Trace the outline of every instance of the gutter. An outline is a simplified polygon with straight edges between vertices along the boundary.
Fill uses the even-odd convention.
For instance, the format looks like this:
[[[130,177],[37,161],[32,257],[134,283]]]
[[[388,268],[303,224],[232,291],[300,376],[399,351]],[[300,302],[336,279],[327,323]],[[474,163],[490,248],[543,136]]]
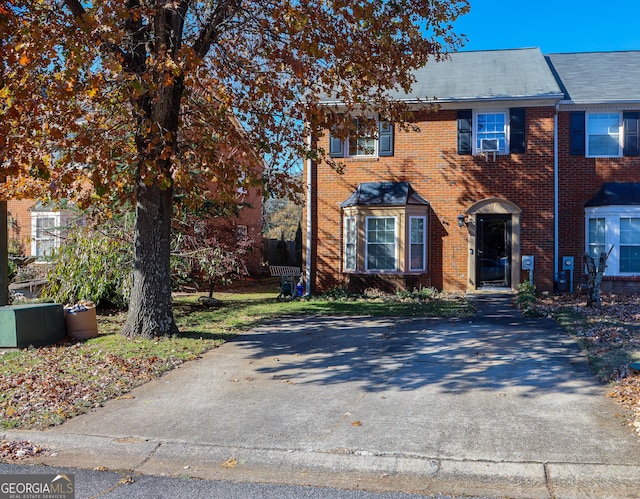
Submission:
[[[312,170],[313,162],[309,153],[309,156],[306,160],[307,175],[306,182],[306,198],[307,202],[306,221],[306,250],[305,289],[305,295],[308,296],[311,294],[311,277],[312,239],[312,233],[313,229],[312,222]],[[308,151],[311,151],[312,144],[311,125],[307,124],[308,128],[307,143]]]

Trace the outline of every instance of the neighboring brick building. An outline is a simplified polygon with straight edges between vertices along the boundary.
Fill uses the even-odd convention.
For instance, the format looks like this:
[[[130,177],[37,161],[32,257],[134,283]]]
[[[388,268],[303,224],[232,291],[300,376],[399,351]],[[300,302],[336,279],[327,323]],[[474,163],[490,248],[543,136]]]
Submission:
[[[420,131],[406,131],[380,120],[377,137],[355,137],[342,141],[326,130],[313,140],[345,164],[344,174],[339,174],[324,162],[305,164],[310,191],[307,272],[310,291],[319,293],[339,284],[358,290],[368,287],[391,288],[434,287],[468,292],[484,288],[512,288],[532,276],[539,290],[553,290],[561,267],[561,256],[573,256],[579,273],[581,257],[585,250],[585,205],[607,181],[640,181],[638,158],[594,159],[569,158],[571,98],[556,73],[573,69],[562,55],[566,66],[550,68],[549,61],[537,49],[455,53],[447,61],[430,63],[416,73],[417,81],[410,95],[395,96],[411,103],[435,95],[438,112],[416,111],[412,122]],[[629,96],[622,111],[640,110],[640,99],[636,86],[635,94]],[[595,71],[599,54],[592,54],[589,62]],[[580,176],[578,189],[571,180],[573,170]],[[626,126],[627,141],[632,141],[630,127]],[[326,102],[340,110],[340,102]],[[636,271],[640,276],[640,253]],[[621,53],[635,57],[640,53]],[[625,279],[635,280],[626,272]]]
[[[68,223],[75,224],[80,215],[77,211],[69,210],[59,210],[45,206],[33,200],[9,200],[8,205],[8,236],[10,253],[15,253],[27,256],[36,256],[40,261],[62,244],[64,239],[64,228]],[[252,245],[255,249],[246,259],[247,270],[252,274],[261,272],[262,266],[262,205],[263,197],[260,189],[252,188],[238,192],[238,203],[243,206],[238,212],[238,216],[223,222],[225,231],[229,230],[229,224],[233,227],[238,237],[247,237],[252,241]]]

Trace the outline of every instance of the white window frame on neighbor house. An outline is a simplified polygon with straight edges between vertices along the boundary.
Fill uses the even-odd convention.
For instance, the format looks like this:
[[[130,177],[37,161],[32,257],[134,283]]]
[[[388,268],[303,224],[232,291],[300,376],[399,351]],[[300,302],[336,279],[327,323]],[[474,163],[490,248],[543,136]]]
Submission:
[[[613,276],[640,276],[640,257],[638,261],[636,270],[625,268],[628,258],[625,258],[625,252],[624,248],[635,247],[640,251],[640,235],[634,230],[627,230],[627,220],[631,219],[634,226],[640,226],[640,206],[605,206],[585,208],[585,233],[586,251],[598,261],[600,251],[608,252],[613,245],[607,264],[604,275]],[[604,219],[604,244],[602,244],[601,230],[597,241],[592,241],[591,220]]]
[[[409,216],[408,241],[409,239],[409,271],[422,271],[426,270],[426,243],[427,221],[426,216]],[[414,233],[414,223],[420,221],[423,223],[419,233]],[[414,265],[414,256],[419,256],[420,258],[420,265]],[[417,255],[414,250],[419,250]]]
[[[352,120],[357,131],[354,135],[350,135],[345,141],[345,149],[346,157],[352,158],[355,157],[378,157],[378,142],[377,131],[372,135],[365,135],[359,131],[366,125],[360,123],[361,120],[357,119]],[[372,116],[367,118],[376,125],[376,131],[379,123],[375,117]],[[364,143],[368,144],[361,148],[360,143]]]
[[[623,113],[614,111],[612,112],[589,112],[585,113],[586,157],[621,157],[623,153]],[[607,150],[597,150],[599,144],[602,148],[603,144]]]
[[[508,109],[489,109],[485,110],[473,110],[473,155],[482,154],[481,141],[484,139],[497,139],[499,146],[495,154],[504,155],[509,154],[509,124],[510,114]],[[497,121],[490,118],[502,115],[503,122],[501,131],[497,129]]]
[[[369,216],[365,218],[365,271],[386,272],[396,272],[398,269],[398,218],[395,216]],[[384,220],[393,220],[393,241],[382,241],[372,240],[372,231],[370,231],[370,222]],[[371,266],[370,263],[370,254],[375,246],[385,246],[389,247],[393,246],[393,267],[380,267],[379,265]]]
[[[343,263],[345,271],[355,271],[357,268],[357,220],[355,216],[344,217],[344,249],[343,254],[344,256]]]
[[[31,255],[37,258],[39,262],[45,260],[49,257],[60,247],[60,240],[61,212],[55,212],[33,211],[31,214]],[[44,220],[50,220],[50,224],[46,227],[42,227]]]

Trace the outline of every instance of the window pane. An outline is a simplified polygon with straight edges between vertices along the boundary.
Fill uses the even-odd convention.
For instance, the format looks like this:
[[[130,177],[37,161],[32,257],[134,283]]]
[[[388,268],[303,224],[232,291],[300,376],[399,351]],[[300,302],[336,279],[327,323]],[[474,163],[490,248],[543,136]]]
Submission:
[[[640,272],[640,246],[626,246],[620,245],[620,272],[631,272],[636,273]]]
[[[412,217],[410,220],[410,270],[424,270],[425,266],[425,218]]]
[[[640,218],[620,218],[620,244],[640,244]]]
[[[345,219],[345,270],[356,270],[356,229],[355,218],[351,217]]]
[[[396,248],[395,217],[380,217],[378,218],[367,218],[367,270],[396,270]]]
[[[370,156],[375,155],[375,151],[376,141],[375,137],[367,135],[366,124],[359,120],[355,120],[354,125],[356,129],[355,133],[349,137],[349,156]]]
[[[477,150],[482,150],[482,141],[485,139],[496,140],[498,144],[498,152],[506,153],[506,117],[505,113],[487,113],[485,114],[477,114],[477,122],[476,145]]]
[[[620,218],[620,272],[631,272],[635,273],[640,272],[640,218]]]
[[[620,115],[617,113],[598,113],[588,115],[587,120],[588,149],[587,154],[590,156],[618,156],[620,153]]]
[[[590,218],[588,222],[589,226],[588,233],[588,252],[589,256],[593,257],[597,268],[599,265],[599,260],[601,253],[605,252],[605,218]]]
[[[605,218],[590,218],[589,221],[589,244],[605,244]]]

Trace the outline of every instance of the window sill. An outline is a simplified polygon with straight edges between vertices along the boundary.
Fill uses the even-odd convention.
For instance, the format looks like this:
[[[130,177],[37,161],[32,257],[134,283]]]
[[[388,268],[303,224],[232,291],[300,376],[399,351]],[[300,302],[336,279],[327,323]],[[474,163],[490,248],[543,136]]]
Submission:
[[[412,275],[424,275],[428,274],[428,270],[416,271],[372,271],[348,270],[344,270],[340,273],[347,275],[395,275],[399,276]]]
[[[360,162],[375,161],[379,161],[379,156],[349,156],[341,159],[347,160],[351,162]]]

